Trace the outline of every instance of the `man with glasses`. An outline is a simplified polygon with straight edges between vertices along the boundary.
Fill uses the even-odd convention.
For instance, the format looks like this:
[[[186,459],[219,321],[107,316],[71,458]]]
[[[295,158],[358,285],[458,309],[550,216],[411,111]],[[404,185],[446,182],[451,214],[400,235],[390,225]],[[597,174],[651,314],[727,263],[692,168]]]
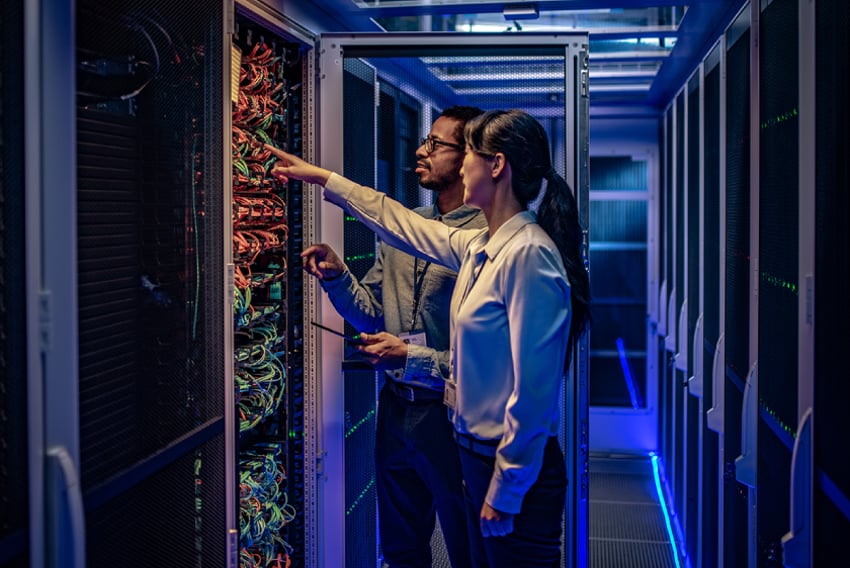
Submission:
[[[360,281],[354,278],[337,254],[324,243],[307,247],[303,253],[305,270],[318,278],[338,313],[360,332],[367,345],[357,347],[360,356],[375,368],[386,372],[385,383],[379,395],[375,451],[380,543],[385,564],[392,568],[431,568],[431,543],[437,513],[452,568],[471,566],[461,472],[451,425],[443,401],[444,383],[449,373],[449,309],[456,273],[416,258],[381,243],[374,265]],[[435,191],[435,204],[414,209],[422,216],[437,219],[452,227],[482,228],[487,222],[479,210],[463,205],[464,187],[459,171],[464,158],[463,129],[466,122],[484,111],[476,107],[454,106],[443,111],[417,150],[415,171],[422,187]]]

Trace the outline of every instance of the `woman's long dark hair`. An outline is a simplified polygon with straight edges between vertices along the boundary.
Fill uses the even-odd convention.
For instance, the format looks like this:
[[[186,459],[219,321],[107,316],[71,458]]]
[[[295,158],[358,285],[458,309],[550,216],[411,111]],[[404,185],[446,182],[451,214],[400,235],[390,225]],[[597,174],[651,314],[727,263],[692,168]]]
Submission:
[[[582,233],[575,196],[565,180],[552,167],[548,137],[542,125],[528,113],[520,110],[494,110],[475,117],[466,124],[464,135],[467,148],[475,152],[490,156],[502,152],[511,166],[513,192],[524,209],[538,197],[544,178],[547,182],[546,191],[540,203],[537,213],[538,223],[556,244],[561,254],[571,288],[572,314],[569,343],[573,345],[590,321],[590,289],[588,273],[581,253]]]

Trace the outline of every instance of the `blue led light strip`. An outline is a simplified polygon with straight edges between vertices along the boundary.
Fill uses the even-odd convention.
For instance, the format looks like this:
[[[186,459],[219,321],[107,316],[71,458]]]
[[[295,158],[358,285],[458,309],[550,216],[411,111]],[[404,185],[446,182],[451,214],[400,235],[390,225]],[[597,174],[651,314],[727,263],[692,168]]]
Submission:
[[[634,409],[638,409],[639,407],[634,381],[628,363],[622,338],[617,338],[616,342],[618,350],[620,362],[624,375],[627,387],[629,391],[632,407]]]
[[[665,520],[665,525],[667,532],[669,541],[671,545],[671,550],[676,567],[681,568],[678,549],[674,535],[666,501],[661,483],[658,465],[658,456],[654,454],[650,454],[653,471],[653,476],[656,490]]]

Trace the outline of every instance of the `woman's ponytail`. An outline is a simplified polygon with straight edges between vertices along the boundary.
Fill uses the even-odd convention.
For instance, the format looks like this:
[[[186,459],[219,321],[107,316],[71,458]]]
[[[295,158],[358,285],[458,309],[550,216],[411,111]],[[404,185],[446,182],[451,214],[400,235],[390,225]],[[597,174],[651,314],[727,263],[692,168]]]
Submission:
[[[589,277],[582,254],[583,235],[578,216],[578,208],[574,195],[567,183],[554,169],[550,168],[544,176],[547,181],[547,187],[537,212],[538,222],[556,244],[561,254],[571,288],[572,316],[570,334],[570,344],[577,340],[590,321],[590,292]]]

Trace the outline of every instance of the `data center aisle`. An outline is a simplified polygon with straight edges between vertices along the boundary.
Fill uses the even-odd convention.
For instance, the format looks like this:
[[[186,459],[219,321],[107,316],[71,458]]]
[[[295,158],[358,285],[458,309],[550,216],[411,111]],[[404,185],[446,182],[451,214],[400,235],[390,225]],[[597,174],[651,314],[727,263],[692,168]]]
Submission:
[[[647,456],[592,454],[590,460],[589,519],[589,568],[676,568],[682,564],[675,559],[669,537],[668,524],[657,492],[651,459]]]
[[[589,526],[589,568],[678,568],[684,564],[675,560],[663,509],[658,496],[651,459],[647,456],[594,453],[590,459]],[[438,527],[432,539],[433,568],[451,568],[444,547],[441,532]]]

